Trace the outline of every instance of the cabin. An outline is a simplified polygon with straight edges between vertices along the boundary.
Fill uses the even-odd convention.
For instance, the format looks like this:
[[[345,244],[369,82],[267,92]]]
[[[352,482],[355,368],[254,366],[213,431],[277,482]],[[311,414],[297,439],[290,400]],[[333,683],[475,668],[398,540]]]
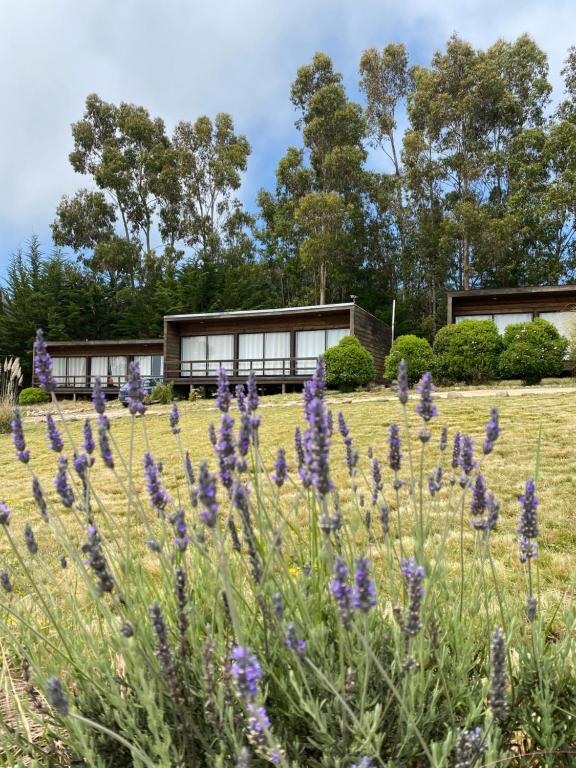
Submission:
[[[53,366],[53,374],[56,381],[58,394],[87,394],[91,392],[95,379],[99,377],[105,391],[112,395],[118,392],[119,387],[127,380],[129,362],[138,361],[143,376],[163,377],[163,339],[145,340],[48,341],[48,350],[52,358]]]
[[[176,385],[207,385],[214,383],[220,366],[226,370],[232,382],[245,380],[250,371],[254,372],[262,385],[281,385],[284,391],[287,385],[301,384],[313,373],[318,357],[348,334],[356,336],[374,357],[377,381],[383,378],[384,359],[389,350],[391,342],[391,328],[355,303],[348,303],[271,309],[195,314],[169,315],[164,318],[165,381],[171,381]]]
[[[448,293],[447,302],[447,324],[457,323],[467,319],[490,319],[494,321],[502,334],[508,325],[532,320],[537,317],[541,317],[553,324],[562,335],[569,336],[573,333],[576,326],[576,285],[510,288],[469,290]]]
[[[348,303],[258,310],[170,315],[164,317],[164,335],[162,339],[102,341],[48,341],[48,350],[53,360],[53,370],[59,394],[87,394],[91,391],[95,378],[99,377],[110,396],[126,381],[130,361],[139,361],[142,375],[160,378],[183,390],[193,386],[212,386],[216,384],[219,368],[225,368],[232,383],[245,381],[250,371],[254,372],[262,386],[273,389],[301,388],[303,382],[312,375],[319,356],[347,335],[354,335],[373,354],[377,380],[383,379],[384,359],[391,346],[391,328],[355,303]]]

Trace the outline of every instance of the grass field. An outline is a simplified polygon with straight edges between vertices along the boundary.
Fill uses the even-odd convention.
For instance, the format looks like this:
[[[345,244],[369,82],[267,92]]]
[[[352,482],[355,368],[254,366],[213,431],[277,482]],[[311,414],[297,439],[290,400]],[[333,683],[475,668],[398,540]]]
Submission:
[[[511,595],[522,583],[515,532],[518,512],[518,498],[526,479],[535,475],[539,441],[540,453],[538,485],[541,540],[538,562],[542,603],[572,598],[576,568],[576,528],[573,523],[576,488],[576,393],[543,393],[503,398],[498,390],[488,396],[439,400],[439,413],[427,460],[428,470],[438,461],[437,439],[441,425],[447,425],[451,437],[456,430],[473,435],[479,450],[490,407],[495,404],[500,410],[503,433],[483,467],[488,486],[501,502],[501,522],[491,542],[497,566]],[[368,394],[331,397],[334,414],[341,409],[349,424],[366,473],[370,465],[365,453],[370,446],[386,466],[388,425],[402,419],[398,402]],[[147,502],[142,469],[142,456],[148,442],[152,454],[164,464],[163,480],[174,502],[185,489],[182,462],[168,424],[167,409],[155,405],[145,417],[145,429],[139,418],[136,423],[133,451],[136,485],[152,525],[156,523]],[[50,561],[58,556],[51,539],[45,534],[31,495],[30,469],[16,461],[9,434],[0,438],[0,496],[13,510],[11,531],[21,541],[25,522],[32,522],[45,560]],[[261,449],[268,467],[272,466],[277,447],[286,446],[290,468],[296,470],[293,443],[294,427],[302,423],[301,402],[297,395],[262,398]],[[212,401],[181,404],[182,444],[195,462],[208,456],[214,466],[213,450],[208,437],[208,424],[219,419]],[[31,466],[48,494],[56,498],[53,483],[56,472],[55,454],[48,450],[44,426],[35,415],[25,421],[26,440],[32,452]],[[126,510],[124,490],[111,472],[97,460],[92,477],[99,499],[115,525],[125,526]],[[343,514],[352,517],[351,499],[341,438],[336,431],[332,447],[333,477],[341,493]],[[125,456],[129,455],[131,418],[116,407],[117,418],[112,418],[113,435]],[[72,437],[80,443],[83,420],[91,412],[88,404],[65,404]],[[455,567],[459,548],[459,530],[450,533],[447,552]],[[2,540],[0,550],[7,565],[16,572],[18,567]],[[385,492],[394,511],[390,471],[385,471]],[[73,513],[64,513],[71,529],[77,526]],[[473,532],[466,530],[466,545],[473,548]],[[295,488],[287,486],[284,491],[287,503]],[[362,524],[356,519],[357,536],[365,534]],[[68,437],[64,451],[71,457]],[[120,466],[119,477],[126,477],[126,471]],[[409,520],[402,535],[409,536]],[[413,418],[414,429],[419,428],[417,417]],[[367,481],[366,498],[371,495]]]

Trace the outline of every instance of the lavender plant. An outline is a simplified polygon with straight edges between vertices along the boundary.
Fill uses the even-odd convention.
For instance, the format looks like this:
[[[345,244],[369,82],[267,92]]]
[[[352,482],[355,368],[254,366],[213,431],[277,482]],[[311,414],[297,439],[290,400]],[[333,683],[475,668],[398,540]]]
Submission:
[[[454,433],[451,454],[448,429],[440,425],[433,441],[437,409],[430,375],[423,376],[416,410],[411,402],[406,365],[400,364],[398,392],[402,414],[397,423],[374,426],[389,438],[386,463],[372,454],[364,467],[345,416],[331,417],[321,360],[303,395],[304,426],[296,432],[295,452],[281,446],[269,455],[261,441],[258,391],[253,377],[233,395],[224,371],[220,371],[216,403],[220,422],[212,431],[213,456],[195,458],[185,412],[173,407],[166,424],[175,449],[149,444],[137,368],[132,368],[129,453],[121,450],[98,382],[92,399],[98,419],[97,441],[87,420],[80,435],[63,419],[60,440],[49,422],[49,440],[56,453],[55,492],[45,493],[19,414],[13,419],[16,456],[31,474],[31,511],[0,503],[0,528],[6,556],[0,571],[0,613],[7,682],[25,669],[26,687],[5,685],[8,698],[18,693],[19,722],[0,723],[4,764],[45,756],[42,765],[58,764],[61,755],[47,746],[58,738],[64,746],[67,764],[145,766],[331,768],[417,766],[472,768],[520,764],[524,753],[533,765],[565,766],[576,745],[573,610],[548,616],[537,600],[537,499],[534,482],[528,481],[520,502],[518,567],[526,569],[527,593],[524,601],[502,602],[489,539],[499,520],[499,503],[490,492],[490,455],[502,431],[493,408],[483,439],[482,457],[475,456],[473,436]],[[100,482],[124,497],[125,528],[114,524]],[[52,391],[51,361],[40,336],[36,357],[46,391]],[[462,526],[460,569],[446,555],[450,537],[459,520]],[[146,446],[143,456],[133,456],[136,433]],[[49,536],[54,542],[52,558],[42,548]],[[381,522],[365,526],[368,510]],[[548,639],[553,618],[558,629],[553,642]],[[411,434],[417,416],[425,427]],[[347,488],[334,479],[345,475]]]

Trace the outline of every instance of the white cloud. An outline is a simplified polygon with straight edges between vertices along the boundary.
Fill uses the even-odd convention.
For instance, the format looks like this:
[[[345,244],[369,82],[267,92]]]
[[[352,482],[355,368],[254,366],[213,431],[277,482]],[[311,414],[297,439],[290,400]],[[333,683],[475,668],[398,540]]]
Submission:
[[[296,69],[320,49],[330,53],[351,87],[355,86],[360,51],[372,44],[381,47],[391,41],[406,41],[413,59],[426,63],[434,49],[441,47],[454,30],[480,48],[500,37],[513,38],[524,32],[530,33],[549,55],[553,82],[560,87],[559,71],[576,25],[576,3],[566,0],[443,0],[406,0],[259,0],[49,0],[3,1],[0,35],[0,92],[4,109],[0,127],[0,237],[14,248],[33,230],[46,232],[60,194],[75,190],[83,181],[70,170],[66,156],[71,148],[70,123],[81,117],[85,96],[92,91],[111,101],[126,100],[146,106],[152,114],[162,116],[170,127],[179,119],[193,120],[198,115],[225,111],[232,112],[238,128],[247,134],[254,150],[245,194],[251,197],[262,182],[270,183],[276,162],[287,143],[294,140],[293,111],[287,94]]]

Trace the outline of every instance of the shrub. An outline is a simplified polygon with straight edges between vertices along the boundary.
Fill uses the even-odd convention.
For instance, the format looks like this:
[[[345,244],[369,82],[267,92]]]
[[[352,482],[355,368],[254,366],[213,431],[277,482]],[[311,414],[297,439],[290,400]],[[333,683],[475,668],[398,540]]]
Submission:
[[[479,383],[496,378],[498,371],[498,361],[502,346],[502,339],[493,320],[466,320],[459,323],[446,326],[439,330],[434,341],[433,349],[436,356],[435,373],[440,380],[455,382]]]
[[[163,384],[159,383],[154,386],[150,395],[150,401],[162,404],[168,404],[172,402],[174,398],[172,381],[171,383]]]
[[[423,373],[433,370],[435,358],[431,346],[427,340],[413,335],[406,335],[396,338],[385,361],[385,376],[388,381],[394,381],[397,377],[399,364],[402,359],[406,360],[409,380],[409,384],[413,384],[419,381]]]
[[[526,384],[538,384],[544,376],[558,376],[563,372],[564,362],[569,343],[552,324],[541,318],[537,318],[532,321],[511,325],[506,328],[503,339],[504,349],[500,356],[499,363],[499,371],[502,376],[508,378],[519,378]]]
[[[45,403],[49,401],[49,395],[41,389],[37,387],[29,387],[22,390],[19,395],[18,401],[20,405],[31,405]]]
[[[6,434],[10,433],[11,429],[11,424],[13,416],[13,406],[5,402],[0,402],[0,434]]]
[[[328,386],[343,391],[351,391],[360,386],[365,386],[373,380],[375,375],[373,357],[361,344],[355,336],[346,336],[335,346],[327,350],[324,355],[324,359]]]
[[[191,402],[195,402],[204,398],[205,396],[205,391],[204,387],[196,387],[191,385],[189,390],[188,401]]]
[[[342,416],[337,421],[347,449],[347,466],[341,444],[330,456],[330,418],[321,377],[316,377],[313,413],[305,402],[302,469],[280,449],[273,469],[259,438],[268,433],[275,444],[292,436],[260,430],[254,395],[240,413],[230,401],[226,379],[220,380],[221,413],[215,457],[195,474],[186,447],[198,459],[198,434],[177,433],[171,443],[149,446],[145,417],[130,424],[137,438],[121,453],[125,441],[108,438],[125,420],[111,422],[102,430],[95,473],[58,457],[58,501],[51,495],[31,519],[23,537],[18,534],[33,501],[12,512],[0,504],[0,538],[3,550],[0,609],[5,710],[10,714],[9,726],[2,729],[2,752],[9,765],[61,764],[56,748],[67,765],[221,768],[245,765],[291,768],[374,766],[512,766],[529,751],[557,768],[576,739],[575,708],[573,606],[537,602],[532,590],[538,531],[535,486],[529,481],[520,500],[519,543],[503,535],[515,552],[516,575],[508,586],[491,563],[493,531],[498,522],[498,504],[485,490],[490,481],[490,450],[499,433],[497,410],[492,412],[483,448],[486,459],[481,468],[472,459],[472,438],[463,436],[460,467],[465,479],[457,494],[443,476],[437,446],[441,432],[434,419],[423,422],[431,440],[396,426],[395,483],[376,461],[365,463]],[[237,462],[233,436],[238,422],[244,431],[246,461]],[[62,504],[88,523],[85,529],[61,522]],[[40,440],[30,456],[35,472],[44,465]],[[386,428],[374,418],[373,442],[384,445]],[[398,515],[392,515],[384,499],[395,488]],[[401,457],[399,438],[405,456],[420,453],[421,467]],[[138,445],[144,453],[145,486],[140,462],[132,455]],[[134,475],[110,471],[112,457]],[[114,520],[108,507],[114,498],[122,513]],[[22,668],[25,686],[10,679]],[[452,563],[448,557],[459,539],[460,551]],[[451,522],[457,520],[462,532],[455,537]],[[59,557],[66,556],[66,570],[60,570]]]

